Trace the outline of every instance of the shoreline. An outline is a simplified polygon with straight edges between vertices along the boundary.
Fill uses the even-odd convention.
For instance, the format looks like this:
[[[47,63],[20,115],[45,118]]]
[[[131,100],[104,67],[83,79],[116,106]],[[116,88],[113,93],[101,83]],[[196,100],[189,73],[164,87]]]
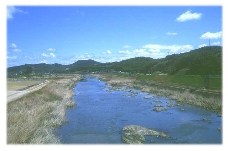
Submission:
[[[66,109],[74,106],[77,104],[71,99],[74,95],[73,88],[77,82],[78,82],[82,79],[82,75],[75,74],[73,75],[65,75],[60,77],[56,79],[51,79],[49,83],[41,89],[31,93],[21,98],[11,102],[7,102],[7,144],[60,144],[61,142],[60,138],[55,134],[54,130],[58,127],[67,122],[66,115]],[[114,87],[120,87],[124,86],[128,88],[132,88],[140,90],[144,92],[155,94],[157,96],[163,96],[176,101],[181,104],[186,104],[205,109],[211,111],[216,112],[218,116],[222,116],[222,99],[216,98],[217,97],[206,98],[198,94],[193,94],[189,91],[185,91],[181,92],[177,90],[172,90],[149,85],[142,83],[138,80],[133,78],[120,77],[116,75],[104,74],[90,74],[93,76],[101,80]]]
[[[202,95],[194,93],[192,93],[188,90],[181,90],[183,91],[167,88],[169,87],[162,86],[164,87],[153,86],[143,83],[140,81],[134,78],[124,77],[120,77],[116,75],[106,74],[92,74],[92,76],[93,76],[104,81],[109,85],[116,87],[125,86],[129,88],[132,88],[140,90],[144,92],[150,93],[154,94],[158,96],[164,96],[168,98],[176,101],[179,103],[191,105],[197,107],[211,111],[217,113],[218,116],[222,116],[222,97],[210,96],[212,97],[206,97]]]
[[[56,135],[54,131],[55,128],[62,125],[65,122],[67,122],[66,115],[66,110],[67,108],[75,106],[76,104],[72,99],[74,95],[73,88],[77,82],[81,79],[82,75],[76,74],[72,75],[66,75],[61,77],[57,79],[51,79],[49,83],[41,89],[31,93],[27,95],[12,102],[7,102],[7,144],[56,144],[61,143],[59,138]]]

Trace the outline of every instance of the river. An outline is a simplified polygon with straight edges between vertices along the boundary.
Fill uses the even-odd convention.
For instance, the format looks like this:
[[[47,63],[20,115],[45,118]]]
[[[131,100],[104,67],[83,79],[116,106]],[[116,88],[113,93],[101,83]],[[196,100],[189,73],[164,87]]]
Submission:
[[[145,136],[145,144],[222,144],[222,117],[218,117],[215,113],[202,109],[186,105],[177,104],[174,100],[170,100],[164,97],[159,97],[133,89],[123,87],[120,89],[114,89],[106,84],[106,83],[96,78],[86,75],[83,80],[77,83],[74,89],[75,95],[73,99],[78,104],[74,107],[68,109],[66,114],[68,122],[56,129],[56,133],[64,144],[120,144],[125,143],[121,140],[124,133],[122,130],[124,126],[131,125],[137,125],[163,132],[169,136],[169,139],[165,139],[160,137],[150,136]],[[153,109],[157,106],[166,108],[165,110],[158,112]]]

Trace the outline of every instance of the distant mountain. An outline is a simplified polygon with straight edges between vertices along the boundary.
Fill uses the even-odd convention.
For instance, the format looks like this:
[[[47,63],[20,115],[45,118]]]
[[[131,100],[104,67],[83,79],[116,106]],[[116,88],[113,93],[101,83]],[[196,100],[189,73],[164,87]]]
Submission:
[[[11,67],[7,68],[7,73],[8,75],[23,74],[29,74],[36,73],[34,74],[41,73],[63,73],[67,72],[72,68],[88,66],[100,64],[100,63],[93,60],[78,60],[78,61],[72,64],[68,65],[63,65],[55,63],[56,64],[47,64],[43,63],[37,64],[26,64],[24,65]]]
[[[149,69],[146,67],[150,64],[157,61],[155,60],[157,59],[153,59],[148,57],[135,57],[137,58],[133,58],[121,61],[116,63],[112,65],[112,67],[115,71],[132,72],[147,73]]]
[[[169,55],[164,58],[160,59],[155,59],[143,57],[139,57],[125,60],[122,61],[113,65],[112,68],[115,70],[117,70],[125,72],[130,72],[149,73],[160,72],[168,74],[175,74],[196,75],[208,75],[206,74],[221,75],[222,73],[222,47],[220,46],[206,46],[208,47],[204,47],[197,49],[193,50],[189,52],[178,54]]]
[[[40,73],[53,73],[64,70],[65,68],[65,66],[60,64],[48,64],[42,63],[40,64],[26,64],[24,65],[11,67],[7,68],[7,73],[8,75],[23,74]]]
[[[99,62],[97,62],[93,60],[89,59],[90,60],[79,60],[76,62],[70,65],[67,66],[71,68],[74,67],[82,67],[86,66],[97,65],[101,63]]]
[[[208,75],[206,74],[221,75],[222,73],[222,47],[220,46],[206,46],[208,47],[204,47],[190,51],[190,52],[178,54],[170,55],[165,58],[160,60],[156,65],[151,66],[153,71],[159,70],[162,72],[170,74],[177,74],[198,75]]]
[[[10,75],[20,74],[43,73],[52,73],[87,72],[117,72],[119,71],[133,73],[151,73],[160,72],[168,74],[172,74],[195,75],[205,75],[209,74],[214,75],[222,75],[222,46],[207,46],[184,53],[178,54],[169,55],[164,58],[160,59],[154,59],[147,57],[138,57],[125,60],[119,62],[105,63],[100,63],[93,60],[79,60],[74,63],[69,65],[53,64],[28,64],[19,66],[11,67],[7,69],[7,74]]]

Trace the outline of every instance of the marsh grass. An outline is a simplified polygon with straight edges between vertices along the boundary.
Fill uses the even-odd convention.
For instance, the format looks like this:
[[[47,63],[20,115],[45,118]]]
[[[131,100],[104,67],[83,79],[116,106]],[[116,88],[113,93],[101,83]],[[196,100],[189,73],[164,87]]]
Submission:
[[[67,122],[65,113],[67,108],[75,105],[76,103],[72,101],[73,92],[70,86],[80,79],[80,74],[75,76],[65,77],[65,78],[54,80],[50,83],[41,89],[35,92],[29,94],[15,101],[11,102],[7,104],[7,143],[10,144],[53,144],[60,143],[60,139],[56,136],[54,132],[54,128],[59,127],[62,123]]]
[[[130,88],[133,88],[138,89],[144,92],[152,93],[158,96],[164,96],[170,99],[177,101],[178,103],[187,104],[216,112],[217,112],[217,116],[222,114],[222,101],[221,97],[212,96],[210,97],[205,97],[201,95],[197,94],[191,93],[193,91],[189,90],[190,91],[182,90],[183,91],[168,89],[168,87],[156,85],[155,84],[151,85],[151,84],[148,80],[147,83],[144,79],[144,81],[141,80],[128,77],[122,77],[114,75],[108,75],[102,74],[104,75],[94,75],[99,78],[100,78],[105,81],[106,81],[107,84],[114,86],[126,86]]]
[[[191,88],[191,87],[199,89],[205,88],[205,80],[203,76],[199,76],[181,75],[135,75],[135,78],[140,81],[143,82],[150,83],[150,82],[163,84],[166,85],[176,85],[183,86]],[[210,78],[210,89],[212,90],[216,90],[220,91],[222,88],[222,78]]]
[[[177,91],[166,89],[158,89],[151,87],[148,92],[152,93],[159,96],[164,96],[170,98],[170,99],[178,101],[180,103],[184,103],[198,107],[217,112],[221,112],[222,108],[222,103],[221,98],[212,97],[208,98],[206,98],[200,95],[189,93],[191,92],[185,91],[183,92],[179,91],[175,90]]]

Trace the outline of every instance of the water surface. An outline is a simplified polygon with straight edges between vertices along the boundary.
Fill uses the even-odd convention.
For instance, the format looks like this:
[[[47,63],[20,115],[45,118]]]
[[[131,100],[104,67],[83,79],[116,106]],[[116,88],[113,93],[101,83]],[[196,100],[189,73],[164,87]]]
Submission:
[[[83,80],[77,83],[76,87],[74,89],[76,95],[73,99],[77,102],[76,106],[67,110],[67,118],[69,122],[57,129],[57,134],[60,136],[62,143],[72,144],[118,144],[123,143],[121,139],[124,133],[121,129],[127,125],[138,125],[166,133],[172,139],[167,139],[151,136],[146,136],[146,143],[153,143],[166,144],[170,143],[193,144],[222,144],[222,132],[217,129],[222,127],[221,121],[221,117],[219,117],[214,113],[187,105],[173,106],[169,107],[170,104],[176,104],[175,101],[162,97],[157,97],[152,94],[144,93],[138,90],[123,87],[120,89],[116,90],[106,84],[102,81],[90,76],[85,76]],[[168,109],[160,112],[153,111],[154,105],[161,105]]]

